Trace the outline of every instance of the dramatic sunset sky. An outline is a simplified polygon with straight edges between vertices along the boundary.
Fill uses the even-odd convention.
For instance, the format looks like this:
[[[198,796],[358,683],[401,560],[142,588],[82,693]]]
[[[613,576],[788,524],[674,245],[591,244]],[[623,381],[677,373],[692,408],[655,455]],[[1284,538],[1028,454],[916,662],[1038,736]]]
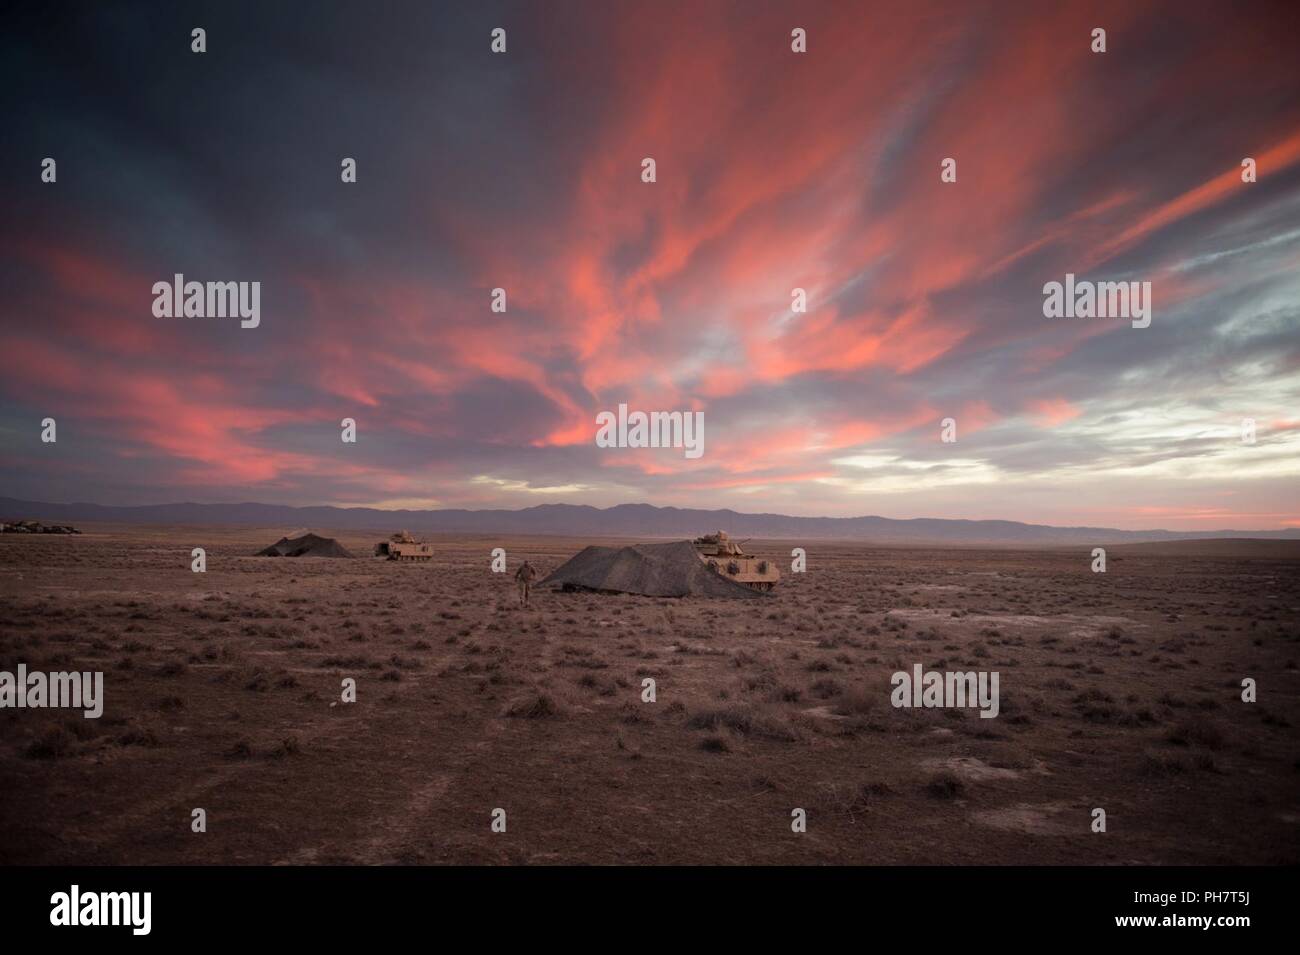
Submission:
[[[542,0],[527,3],[97,4],[12,18],[0,40],[0,277],[0,496],[131,505],[192,500],[437,508],[636,502],[800,514],[999,518],[1047,523],[1188,529],[1300,527],[1300,24],[1286,4],[657,2]],[[1045,319],[1042,285],[1065,276],[1152,282],[1155,316],[1146,330],[1117,319]],[[596,415],[623,402],[638,410],[703,410],[706,453],[596,448]],[[152,285],[179,272],[194,280],[261,281],[261,327],[243,330],[237,320],[154,318]],[[192,27],[207,28],[208,53],[189,52]],[[357,158],[358,183],[340,182],[342,157]],[[808,313],[790,313],[792,288],[808,290]],[[358,443],[340,441],[341,418],[357,419]],[[1091,28],[1108,30],[1106,54],[1090,52]],[[489,33],[505,27],[509,52],[493,55]],[[490,311],[491,288],[507,289],[508,312]],[[40,421],[57,419],[58,443],[42,444]],[[790,51],[792,28],[807,29],[808,53]],[[1241,182],[1242,158],[1258,160],[1258,183]],[[1242,418],[1257,420],[1257,444],[1240,442]],[[942,418],[956,418],[958,442],[940,442]],[[943,158],[957,159],[958,182],[939,181]],[[642,158],[656,159],[658,182],[641,183]],[[44,157],[57,159],[57,183],[40,182]]]

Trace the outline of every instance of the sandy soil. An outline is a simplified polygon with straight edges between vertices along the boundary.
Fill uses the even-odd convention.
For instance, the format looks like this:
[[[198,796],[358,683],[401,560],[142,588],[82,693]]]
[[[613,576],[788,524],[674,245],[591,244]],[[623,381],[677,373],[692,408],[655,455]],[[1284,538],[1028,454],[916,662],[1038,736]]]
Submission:
[[[0,861],[11,863],[1294,863],[1300,860],[1300,546],[1113,546],[1107,575],[1091,574],[1088,549],[1043,551],[886,549],[810,542],[751,543],[749,551],[788,562],[794,543],[807,547],[809,567],[762,601],[681,600],[542,593],[520,610],[510,578],[488,571],[493,546],[550,570],[590,541],[551,539],[436,539],[434,563],[248,557],[287,529],[92,527],[81,538],[0,536],[0,669],[104,670],[107,708],[99,721],[56,710],[0,710]],[[1001,716],[980,720],[974,710],[908,710],[890,706],[890,675],[920,662],[928,668],[1000,671]],[[337,535],[354,553],[364,554],[389,530]],[[1258,680],[1259,703],[1240,702],[1242,677]],[[189,571],[193,546],[207,548],[207,574]],[[343,678],[358,680],[358,702],[339,703]],[[207,809],[208,832],[190,832],[191,808]],[[1107,810],[1107,833],[1090,832],[1092,808]],[[790,832],[793,808],[807,810],[807,833]],[[490,832],[491,811],[507,810],[507,833]],[[657,681],[657,702],[640,702],[644,677]]]

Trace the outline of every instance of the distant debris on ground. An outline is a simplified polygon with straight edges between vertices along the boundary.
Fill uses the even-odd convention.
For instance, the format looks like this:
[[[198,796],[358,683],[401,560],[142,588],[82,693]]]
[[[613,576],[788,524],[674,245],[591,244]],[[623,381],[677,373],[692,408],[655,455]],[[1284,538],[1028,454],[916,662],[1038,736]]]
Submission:
[[[272,545],[259,552],[254,556],[313,557],[350,558],[354,556],[335,539],[309,533],[293,538],[284,537]]]
[[[20,520],[20,521],[0,523],[0,533],[53,534],[82,534],[80,530],[69,525],[55,524],[48,524],[32,520]]]

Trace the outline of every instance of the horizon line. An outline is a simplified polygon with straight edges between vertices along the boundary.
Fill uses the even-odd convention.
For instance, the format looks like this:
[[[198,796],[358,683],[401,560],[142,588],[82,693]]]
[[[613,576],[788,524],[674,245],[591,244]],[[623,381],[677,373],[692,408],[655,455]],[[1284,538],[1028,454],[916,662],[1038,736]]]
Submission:
[[[582,508],[602,512],[628,507],[646,507],[658,510],[696,511],[704,513],[729,513],[744,517],[774,517],[798,520],[850,521],[877,520],[904,523],[923,521],[976,524],[999,523],[1060,530],[1100,530],[1130,533],[1195,534],[1257,533],[1300,533],[1300,527],[1288,526],[1245,528],[1226,527],[1182,531],[1165,528],[1129,528],[1081,524],[1053,524],[1003,518],[889,517],[877,514],[868,514],[845,516],[788,514],[774,511],[741,511],[730,508],[708,508],[653,504],[643,501],[624,502],[603,507],[589,504],[572,504],[565,502],[547,502],[515,508],[501,507],[468,508],[464,507],[430,508],[384,508],[371,505],[309,504],[289,504],[254,501],[224,502],[206,502],[189,500],[143,504],[102,504],[91,501],[37,501],[0,494],[0,500],[28,505],[62,507],[88,507],[127,510],[187,506],[217,508],[222,507],[230,508],[246,506],[300,510],[319,508],[341,511],[371,511],[394,514],[483,513],[518,513],[556,507]]]

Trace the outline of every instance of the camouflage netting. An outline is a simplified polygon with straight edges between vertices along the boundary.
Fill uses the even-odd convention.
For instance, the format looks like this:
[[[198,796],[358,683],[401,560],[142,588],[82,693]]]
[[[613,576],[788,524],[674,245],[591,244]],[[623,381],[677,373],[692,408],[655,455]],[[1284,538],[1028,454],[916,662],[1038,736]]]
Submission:
[[[300,537],[292,538],[284,537],[269,547],[259,552],[256,556],[275,556],[298,557],[302,556],[350,558],[354,556],[335,539],[308,533]]]
[[[699,596],[743,598],[761,597],[760,593],[711,571],[700,559],[693,545],[688,540],[674,543],[642,544],[620,547],[589,546],[562,565],[537,585],[665,597]]]

